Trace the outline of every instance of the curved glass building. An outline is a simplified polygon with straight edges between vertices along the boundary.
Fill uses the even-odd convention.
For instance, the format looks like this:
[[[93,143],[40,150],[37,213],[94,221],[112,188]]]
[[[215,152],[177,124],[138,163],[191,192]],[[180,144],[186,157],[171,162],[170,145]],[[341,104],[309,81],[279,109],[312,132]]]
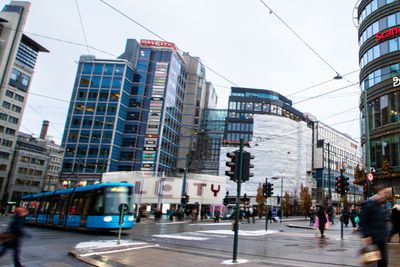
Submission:
[[[395,194],[400,194],[400,119],[399,115],[400,109],[400,2],[393,0],[361,0],[358,6],[358,15],[359,29],[358,33],[359,41],[360,84],[362,92],[360,99],[360,108],[362,120],[362,141],[363,153],[366,165],[375,169],[374,184],[383,183],[393,188]],[[358,180],[359,184],[365,183],[365,177],[361,171]]]

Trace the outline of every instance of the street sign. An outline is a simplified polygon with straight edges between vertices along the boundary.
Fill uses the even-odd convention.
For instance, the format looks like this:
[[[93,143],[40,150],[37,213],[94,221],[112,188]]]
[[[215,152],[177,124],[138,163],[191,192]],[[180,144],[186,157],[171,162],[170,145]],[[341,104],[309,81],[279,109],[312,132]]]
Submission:
[[[373,180],[373,174],[369,173],[368,176],[368,180],[372,182]]]

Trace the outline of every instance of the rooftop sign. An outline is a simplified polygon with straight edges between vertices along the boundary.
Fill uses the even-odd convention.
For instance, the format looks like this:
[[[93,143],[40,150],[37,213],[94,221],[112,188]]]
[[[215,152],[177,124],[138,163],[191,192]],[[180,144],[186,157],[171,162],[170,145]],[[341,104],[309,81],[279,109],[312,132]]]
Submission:
[[[152,40],[148,40],[142,39],[140,42],[141,45],[144,46],[152,47],[167,48],[173,49],[175,52],[177,49],[175,43],[163,41]]]
[[[391,37],[398,35],[400,35],[400,27],[396,27],[380,32],[376,33],[375,38],[376,36],[376,42],[379,42]]]

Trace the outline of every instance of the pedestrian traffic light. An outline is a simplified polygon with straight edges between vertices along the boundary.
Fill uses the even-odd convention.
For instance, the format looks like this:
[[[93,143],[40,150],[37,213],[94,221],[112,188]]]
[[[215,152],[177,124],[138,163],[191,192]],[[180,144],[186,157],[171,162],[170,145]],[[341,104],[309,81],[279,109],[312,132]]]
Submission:
[[[335,189],[336,193],[337,193],[341,194],[342,188],[341,190],[342,186],[342,180],[340,176],[338,177],[336,177],[336,184]]]
[[[237,181],[237,180],[239,176],[239,151],[232,151],[234,152],[229,152],[225,155],[231,160],[227,160],[226,165],[226,166],[230,168],[230,170],[227,170],[225,173],[226,176],[230,177],[230,180]]]
[[[250,153],[246,151],[243,151],[243,169],[242,182],[248,181],[250,177],[252,177],[255,175],[249,171],[251,170],[249,169],[254,168],[254,166],[255,165],[251,164],[251,159],[252,159],[256,158]]]
[[[267,185],[267,197],[272,197],[273,193],[273,184],[269,183]]]

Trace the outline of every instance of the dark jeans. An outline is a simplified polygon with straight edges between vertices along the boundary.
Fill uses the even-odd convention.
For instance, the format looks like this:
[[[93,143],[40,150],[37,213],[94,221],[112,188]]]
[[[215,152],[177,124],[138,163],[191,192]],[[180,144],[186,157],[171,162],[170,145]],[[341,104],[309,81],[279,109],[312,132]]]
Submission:
[[[3,244],[0,251],[0,257],[1,257],[5,254],[8,249],[12,249],[14,253],[14,266],[17,267],[21,267],[23,266],[20,261],[20,240],[18,239],[16,239],[10,243],[5,245]]]
[[[382,241],[384,242],[379,242],[375,243],[378,247],[381,253],[381,261],[380,259],[377,263],[377,267],[387,267],[388,265],[388,257],[386,241]]]
[[[324,234],[325,227],[319,227],[320,232],[321,234],[321,238]]]

